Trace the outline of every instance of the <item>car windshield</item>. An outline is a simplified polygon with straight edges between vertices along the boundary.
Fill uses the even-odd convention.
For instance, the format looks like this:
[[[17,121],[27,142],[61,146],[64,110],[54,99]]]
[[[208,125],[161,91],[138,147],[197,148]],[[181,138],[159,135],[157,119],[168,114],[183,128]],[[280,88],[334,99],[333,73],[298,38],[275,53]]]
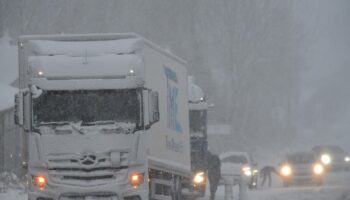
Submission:
[[[135,88],[131,90],[89,90],[67,91],[45,91],[37,98],[33,98],[33,108],[34,126],[47,123],[70,122],[77,122],[82,121],[82,123],[86,123],[106,121],[120,122],[137,123],[140,117],[140,106],[138,94]]]
[[[193,110],[189,112],[190,114],[189,118],[190,120],[190,132],[191,136],[196,136],[201,137],[206,136],[206,111],[200,110]]]
[[[317,146],[313,148],[313,151],[319,153],[327,152],[330,153],[339,154],[343,154],[344,152],[344,151],[341,147],[335,146]]]
[[[299,164],[313,163],[315,160],[315,158],[313,154],[295,154],[293,155],[289,155],[287,159],[289,162]]]
[[[232,163],[243,164],[247,164],[248,162],[247,158],[245,156],[235,155],[233,156],[232,156],[222,159],[222,162],[225,163]]]

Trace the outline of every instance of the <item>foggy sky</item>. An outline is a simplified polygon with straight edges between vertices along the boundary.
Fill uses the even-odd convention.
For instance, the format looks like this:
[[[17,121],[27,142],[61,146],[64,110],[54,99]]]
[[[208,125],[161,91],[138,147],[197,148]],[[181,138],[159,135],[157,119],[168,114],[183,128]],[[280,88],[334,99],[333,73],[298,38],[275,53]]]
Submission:
[[[136,32],[179,55],[188,61],[190,73],[195,75],[198,82],[207,94],[207,99],[216,106],[209,112],[210,123],[220,123],[232,125],[232,141],[226,145],[228,149],[233,144],[238,148],[251,148],[251,146],[270,147],[271,137],[282,145],[307,140],[309,145],[328,141],[336,143],[350,131],[350,110],[348,105],[350,101],[349,69],[350,57],[350,0],[292,0],[288,1],[254,0],[222,0],[180,1],[148,0],[120,1],[109,0],[93,1],[89,0],[79,1],[59,0],[55,1],[35,0],[0,0],[0,36],[6,31],[14,38],[23,34],[43,34],[107,32]],[[315,135],[319,136],[316,141]]]
[[[350,78],[349,80],[350,71],[350,1],[344,0],[331,1],[323,0],[307,1],[304,8],[300,9],[300,18],[304,25],[310,45],[304,48],[307,48],[305,60],[306,66],[305,72],[302,79],[303,84],[301,96],[301,109],[300,134],[304,133],[302,129],[306,129],[321,137],[325,144],[328,139],[328,143],[343,143],[342,145],[349,150],[345,142],[341,142],[348,139],[350,131],[350,126],[349,122],[350,118]]]

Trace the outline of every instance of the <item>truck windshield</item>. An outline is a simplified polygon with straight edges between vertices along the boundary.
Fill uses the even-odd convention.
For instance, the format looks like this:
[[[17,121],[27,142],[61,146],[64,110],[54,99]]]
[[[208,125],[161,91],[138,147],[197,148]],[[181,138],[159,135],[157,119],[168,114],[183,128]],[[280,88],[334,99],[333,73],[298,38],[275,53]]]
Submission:
[[[39,125],[43,123],[58,122],[77,122],[82,121],[82,123],[89,123],[103,121],[138,123],[140,116],[140,106],[138,94],[136,89],[130,90],[89,90],[67,91],[44,91],[41,96],[33,100],[33,109],[34,125]]]
[[[198,137],[205,137],[206,135],[206,111],[204,110],[192,110],[191,109],[189,119],[190,117],[190,132],[191,136]]]

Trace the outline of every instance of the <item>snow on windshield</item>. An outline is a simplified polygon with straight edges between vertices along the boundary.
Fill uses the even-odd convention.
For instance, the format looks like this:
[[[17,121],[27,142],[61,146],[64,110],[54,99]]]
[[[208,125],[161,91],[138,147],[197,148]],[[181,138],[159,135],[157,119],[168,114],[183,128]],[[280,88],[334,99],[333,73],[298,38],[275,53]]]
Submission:
[[[86,90],[68,91],[44,91],[42,95],[39,98],[33,99],[33,105],[34,123],[38,125],[45,122],[75,122],[82,121],[82,124],[87,123],[102,121],[129,122],[138,123],[140,105],[137,92],[134,88],[133,90],[92,90],[90,91]]]

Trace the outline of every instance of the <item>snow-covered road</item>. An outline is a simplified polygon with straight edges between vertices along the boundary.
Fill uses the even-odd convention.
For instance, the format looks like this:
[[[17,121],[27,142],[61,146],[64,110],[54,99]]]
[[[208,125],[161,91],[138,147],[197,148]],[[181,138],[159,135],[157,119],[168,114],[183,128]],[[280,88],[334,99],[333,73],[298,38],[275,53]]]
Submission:
[[[326,177],[324,185],[320,187],[308,186],[295,186],[287,188],[283,188],[280,182],[277,177],[275,177],[273,187],[269,188],[260,188],[257,190],[252,191],[248,191],[247,200],[350,200],[350,172],[339,172],[337,173],[331,173]],[[219,187],[216,200],[224,200],[224,191],[223,186]],[[238,200],[237,187],[234,196],[235,200]]]
[[[275,177],[273,187],[271,188],[260,188],[257,190],[252,191],[248,191],[247,200],[350,200],[350,172],[342,172],[340,173],[332,173],[327,176],[325,181],[325,185],[321,187],[305,186],[298,186],[286,188],[283,188],[277,177]],[[26,200],[27,196],[24,191],[18,190],[9,189],[6,193],[0,193],[0,200]],[[216,200],[224,200],[224,190],[223,186],[220,186],[216,196]],[[237,188],[235,188],[234,199],[238,200]],[[208,196],[200,200],[205,200],[209,199]],[[209,195],[209,190],[206,194]]]

